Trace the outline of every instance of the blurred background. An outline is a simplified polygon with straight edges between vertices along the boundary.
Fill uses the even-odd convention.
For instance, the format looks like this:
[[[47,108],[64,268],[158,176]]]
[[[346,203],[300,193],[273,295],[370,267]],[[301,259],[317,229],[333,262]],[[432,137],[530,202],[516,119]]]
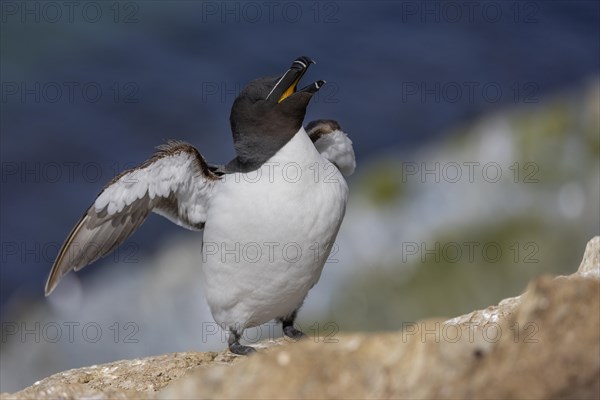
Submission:
[[[306,119],[336,118],[353,141],[359,168],[349,180],[351,196],[337,243],[318,285],[311,291],[298,319],[306,333],[334,338],[341,331],[395,330],[419,318],[457,316],[519,294],[530,278],[542,274],[569,274],[577,268],[587,240],[600,232],[599,33],[599,2],[566,1],[398,2],[376,1],[328,2],[96,1],[70,2],[4,1],[0,4],[1,32],[1,235],[0,304],[2,328],[0,355],[0,391],[16,391],[61,370],[122,359],[179,351],[224,349],[225,339],[214,324],[199,288],[200,237],[154,215],[118,251],[76,274],[70,273],[49,298],[42,297],[45,280],[63,239],[106,182],[122,170],[142,162],[169,137],[189,141],[212,163],[226,162],[234,156],[229,128],[229,107],[242,87],[255,77],[281,74],[295,57],[306,54],[317,61],[303,81],[325,79],[328,83],[311,102]],[[247,342],[281,334],[272,323],[246,333]]]

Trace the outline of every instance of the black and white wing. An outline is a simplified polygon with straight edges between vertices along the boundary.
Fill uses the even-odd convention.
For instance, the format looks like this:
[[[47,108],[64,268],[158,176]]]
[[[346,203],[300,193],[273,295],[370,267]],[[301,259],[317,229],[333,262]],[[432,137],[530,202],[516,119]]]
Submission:
[[[102,191],[70,233],[62,247],[54,263],[45,288],[46,296],[52,292],[62,277],[71,270],[78,270],[107,254],[128,238],[145,220],[151,211],[167,218],[178,225],[194,230],[202,229],[206,220],[207,205],[214,186],[220,178],[212,172],[199,152],[192,145],[172,140],[168,144],[158,147],[158,151],[148,160],[137,167],[125,171],[113,179]]]
[[[309,123],[306,128],[307,133],[322,156],[328,160],[336,166],[344,176],[349,176],[353,174],[356,166],[355,156],[352,143],[347,134],[343,132],[338,122],[333,120],[316,120]]]

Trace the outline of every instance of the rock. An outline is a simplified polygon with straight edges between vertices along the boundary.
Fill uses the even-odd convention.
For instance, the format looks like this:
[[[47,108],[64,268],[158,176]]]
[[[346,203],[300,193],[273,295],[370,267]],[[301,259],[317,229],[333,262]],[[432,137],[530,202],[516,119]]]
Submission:
[[[173,381],[181,377],[190,369],[210,363],[222,362],[226,363],[231,362],[231,357],[224,357],[217,353],[174,353],[161,356],[131,360],[127,360],[66,371],[42,380],[12,396],[3,394],[2,398],[37,399],[53,399],[57,398],[66,399],[84,398],[105,399],[138,397],[142,395],[149,395],[163,388]]]
[[[460,316],[450,319],[446,323],[472,326],[476,329],[482,329],[491,323],[496,323],[501,320],[508,318],[515,310],[520,303],[523,295],[504,299],[497,306],[490,306],[483,310],[477,310],[465,315]],[[596,236],[587,243],[583,258],[577,271],[571,277],[581,276],[600,279],[600,236]]]
[[[596,236],[588,242],[585,251],[583,259],[578,269],[577,273],[583,276],[588,277],[600,278],[600,236]]]
[[[600,236],[589,241],[580,269],[571,276],[554,278],[543,276],[532,281],[522,296],[506,299],[497,305],[448,320],[427,320],[408,325],[400,332],[372,334],[344,334],[327,341],[322,338],[312,338],[293,344],[284,339],[263,343],[261,352],[246,358],[235,356],[226,351],[219,353],[179,353],[128,361],[123,361],[73,370],[53,375],[14,395],[3,394],[1,398],[64,398],[162,398],[438,398],[600,398]]]
[[[208,366],[231,365],[245,358],[230,353],[227,349],[220,352],[193,352],[173,353],[159,356],[130,360],[125,360],[66,371],[51,376],[35,383],[31,386],[14,394],[0,393],[0,399],[74,399],[91,398],[100,400],[108,399],[153,398],[157,392],[183,376],[191,370]],[[270,347],[285,344],[286,340],[282,338],[274,341],[265,341],[256,346],[264,349]]]
[[[451,397],[464,397],[470,393],[479,398],[600,398],[600,282],[575,276],[570,279],[545,277],[534,280],[529,286],[517,311],[500,325],[505,334],[471,376],[464,376],[466,386],[471,392],[457,386]]]
[[[499,316],[497,324],[487,320],[487,328],[469,330],[465,324],[443,329],[452,325],[440,320],[423,321],[407,332],[371,335],[343,335],[337,343],[322,343],[306,342],[280,349],[271,349],[231,367],[220,367],[194,371],[191,375],[168,387],[159,394],[160,398],[452,398],[554,398],[561,397],[598,398],[600,394],[600,301],[600,282],[576,276],[568,279],[539,278],[533,281],[517,306],[507,319]]]

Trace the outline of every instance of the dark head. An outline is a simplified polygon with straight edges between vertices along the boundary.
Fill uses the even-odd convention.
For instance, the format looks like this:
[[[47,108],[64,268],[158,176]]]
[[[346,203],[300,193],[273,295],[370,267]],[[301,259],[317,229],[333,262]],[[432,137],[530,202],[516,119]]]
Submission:
[[[231,110],[230,120],[237,157],[237,164],[244,169],[254,169],[259,167],[288,142],[301,127],[309,101],[325,82],[321,80],[314,82],[300,90],[296,90],[297,84],[308,68],[314,61],[307,57],[303,56],[296,59],[284,74],[276,77],[259,78],[253,81],[246,86],[235,100]]]

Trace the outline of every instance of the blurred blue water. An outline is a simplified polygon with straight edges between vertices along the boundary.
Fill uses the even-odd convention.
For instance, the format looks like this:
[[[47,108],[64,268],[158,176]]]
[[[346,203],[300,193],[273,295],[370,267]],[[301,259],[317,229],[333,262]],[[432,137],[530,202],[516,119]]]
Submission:
[[[57,22],[41,2],[25,2],[3,2],[1,33],[1,147],[2,175],[0,200],[2,254],[0,298],[2,305],[17,291],[41,297],[44,281],[58,248],[75,222],[101,188],[117,172],[148,157],[156,145],[171,137],[186,140],[197,146],[210,162],[224,162],[233,157],[229,128],[229,109],[237,91],[252,78],[282,73],[296,56],[306,54],[318,61],[304,80],[326,79],[328,84],[310,106],[307,118],[335,118],[351,134],[360,164],[391,148],[412,149],[442,136],[450,127],[496,109],[541,101],[545,96],[599,72],[599,2],[591,1],[484,2],[471,10],[466,2],[274,2],[272,15],[264,3],[169,1],[136,2],[91,2],[103,13],[96,23],[76,8],[70,21],[66,8]],[[153,217],[131,240],[140,244],[140,251],[151,252],[158,241],[180,228]],[[455,9],[463,15],[456,19]]]

